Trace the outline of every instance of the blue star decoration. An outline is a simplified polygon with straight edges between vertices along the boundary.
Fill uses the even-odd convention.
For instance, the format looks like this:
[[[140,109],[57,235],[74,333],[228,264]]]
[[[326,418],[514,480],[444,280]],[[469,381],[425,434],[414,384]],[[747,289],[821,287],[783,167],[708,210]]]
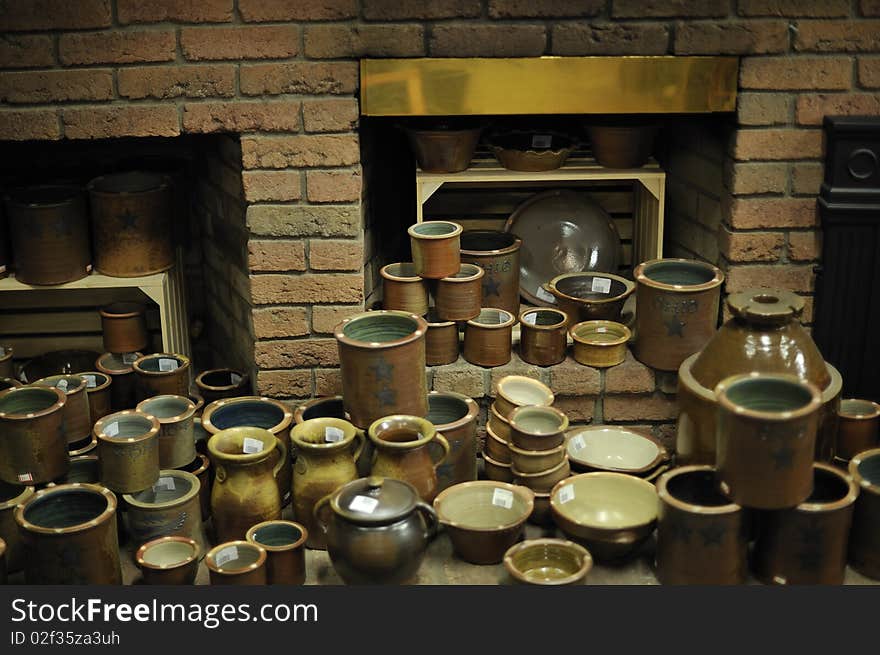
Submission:
[[[393,406],[396,402],[396,392],[389,388],[385,387],[375,393],[377,399],[381,404],[383,406]]]
[[[377,382],[386,381],[391,382],[394,366],[390,364],[384,359],[379,359],[376,363],[369,366],[369,368],[373,373]]]
[[[775,470],[791,469],[793,465],[794,450],[792,448],[784,446],[770,454],[774,461]]]
[[[122,225],[122,228],[130,229],[135,227],[138,217],[138,215],[134,213],[129,209],[126,208],[124,211],[117,216],[118,219]]]
[[[500,296],[501,292],[501,286],[499,281],[493,277],[485,276],[482,285],[483,296]]]
[[[667,336],[678,336],[683,338],[683,328],[687,325],[678,318],[678,316],[671,315],[664,321],[667,331]]]
[[[725,527],[719,523],[711,523],[700,529],[699,532],[703,539],[703,545],[707,547],[711,545],[715,545],[720,546],[725,535],[726,531]]]

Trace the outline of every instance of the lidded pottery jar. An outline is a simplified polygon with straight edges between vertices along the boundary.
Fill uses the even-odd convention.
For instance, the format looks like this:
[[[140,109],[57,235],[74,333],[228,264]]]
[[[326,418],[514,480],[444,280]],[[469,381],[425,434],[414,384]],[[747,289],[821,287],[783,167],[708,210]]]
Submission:
[[[413,225],[408,228],[414,265],[416,274],[422,278],[439,280],[459,273],[461,261],[460,256],[460,236],[462,232],[462,228],[459,224],[447,221],[428,221]]]
[[[835,368],[825,362],[812,339],[797,319],[804,307],[804,299],[789,291],[759,289],[731,294],[726,300],[732,316],[717,332],[702,351],[689,357],[680,366],[677,399],[680,410],[677,428],[676,451],[678,464],[697,463],[714,464],[716,455],[715,441],[717,405],[713,391],[716,385],[724,379],[733,375],[752,372],[792,374],[818,388],[821,394],[822,406],[815,459],[830,461],[836,429],[836,420],[842,386],[842,378]]]
[[[96,369],[111,378],[111,402],[113,411],[120,411],[133,408],[138,401],[136,394],[136,378],[133,367],[133,362],[144,356],[139,352],[123,354],[105,353],[98,358],[95,364]]]
[[[880,448],[875,448],[858,454],[849,461],[849,473],[859,488],[859,495],[856,502],[849,539],[849,564],[862,574],[876,580],[880,580]]]
[[[24,569],[24,548],[20,534],[14,518],[14,511],[17,506],[25,503],[35,492],[32,486],[15,485],[0,481],[0,536],[6,543],[6,565],[8,573],[12,573]]]
[[[525,362],[541,366],[548,366],[560,363],[566,358],[567,338],[566,326],[568,322],[568,317],[566,313],[560,310],[547,308],[537,308],[523,311],[519,317],[519,321],[521,329],[520,338],[520,356]]]
[[[418,493],[410,484],[399,480],[372,476],[350,482],[318,503],[315,508],[315,515],[326,527],[328,553],[335,569],[346,584],[401,584],[412,580],[417,574],[428,544],[437,531],[437,517],[432,507],[420,500]],[[329,518],[322,510],[328,503],[330,510]]]
[[[148,346],[149,342],[145,314],[146,307],[142,304],[134,302],[116,302],[103,307],[99,311],[101,318],[104,347],[106,351],[113,353],[130,353],[142,350]]]
[[[720,269],[705,262],[682,259],[656,259],[639,264],[634,271],[637,286],[636,338],[633,349],[634,356],[641,362],[652,368],[669,371],[677,370],[684,359],[703,348],[715,333],[718,320],[720,289],[724,276]]]
[[[59,285],[86,277],[91,272],[91,250],[89,242],[89,224],[84,195],[79,187],[72,186],[36,186],[11,192],[6,202],[16,279],[22,283],[36,285]]]
[[[308,548],[326,548],[323,531],[316,525],[313,515],[314,506],[320,499],[358,477],[356,463],[364,444],[363,434],[348,421],[331,418],[315,418],[296,425],[291,431],[290,438],[297,452],[293,476],[293,494],[294,516],[308,531]]]
[[[137,387],[138,401],[155,396],[166,395],[186,396],[189,392],[190,386],[190,359],[184,355],[165,353],[158,353],[144,356],[135,360],[132,365],[137,381]]]
[[[512,233],[492,230],[466,230],[460,235],[461,255],[461,262],[479,265],[486,272],[482,280],[482,296],[484,305],[501,309],[515,315],[519,314],[520,302],[520,250],[522,243],[521,239]]]
[[[482,302],[482,279],[485,274],[484,270],[475,264],[463,263],[455,274],[443,278],[437,281],[434,293],[436,315],[442,319],[447,320],[460,321],[472,319],[479,315]]]
[[[512,345],[512,330],[517,320],[516,316],[503,310],[495,308],[483,308],[477,317],[468,321],[465,328],[463,352],[465,360],[476,365],[486,367],[494,367],[504,365],[510,361]]]
[[[143,172],[128,172],[102,176],[92,180],[88,185],[91,209],[95,267],[102,274],[117,277],[139,277],[166,271],[174,265],[173,221],[173,208],[170,180],[162,175]]]
[[[415,264],[409,262],[388,264],[380,269],[380,275],[383,280],[383,309],[390,310],[397,310],[419,315],[423,315],[428,312],[428,283],[416,273]]]
[[[281,499],[273,468],[275,464],[272,454],[276,449],[276,438],[270,431],[261,428],[237,427],[219,431],[209,439],[208,448],[215,471],[215,478],[212,490],[211,507],[217,541],[231,541],[244,536],[250,527],[263,521],[281,519]]]
[[[228,368],[219,368],[205,371],[198,375],[195,380],[196,387],[206,403],[210,403],[220,399],[237,397],[249,395],[249,375],[237,370]]]
[[[25,577],[27,584],[40,584],[117,585],[122,583],[116,515],[117,499],[110,490],[98,485],[76,483],[48,487],[36,493],[26,502],[15,509],[15,519],[21,531],[25,554]]]
[[[442,465],[437,468],[438,492],[452,485],[477,479],[477,453],[476,424],[480,406],[471,398],[451,391],[431,391],[428,396],[429,408],[427,419],[446,440],[449,445],[449,453]]]
[[[29,385],[0,392],[0,433],[3,437],[0,441],[0,480],[12,484],[37,484],[46,483],[63,477],[69,469],[69,458],[63,423],[63,408],[66,400],[64,392],[54,387],[38,387]]]
[[[90,436],[92,425],[88,397],[86,391],[86,380],[78,375],[55,375],[38,380],[32,384],[36,386],[57,388],[65,394],[66,399],[62,413],[65,436],[68,443],[80,442]]]
[[[458,324],[454,321],[445,321],[439,318],[434,310],[430,310],[426,316],[427,328],[425,339],[426,355],[426,366],[434,366],[448,364],[455,362],[459,356],[460,345]]]
[[[216,546],[208,552],[205,561],[209,572],[210,585],[267,585],[267,551],[257,544],[242,540],[231,540]]]
[[[162,395],[146,399],[137,405],[137,411],[155,417],[160,425],[158,440],[160,468],[179,468],[188,464],[196,457],[195,444],[193,434],[195,405],[189,398],[175,395]]]
[[[86,393],[88,401],[90,413],[90,426],[113,411],[112,402],[112,380],[111,376],[95,371],[89,371],[76,374],[84,379],[86,383]]]
[[[303,585],[306,578],[305,545],[309,533],[304,526],[292,521],[277,520],[259,523],[247,530],[246,541],[259,545],[267,551],[267,584]]]
[[[402,415],[390,415],[377,420],[369,427],[368,436],[376,451],[375,457],[371,468],[371,475],[392,478],[405,481],[412,485],[423,500],[430,503],[439,492],[437,470],[449,457],[450,447],[446,439],[436,431],[435,426],[429,421],[421,417]],[[432,443],[438,444],[442,450],[439,459],[435,462],[429,449]]]
[[[158,478],[160,469],[158,435],[161,426],[156,418],[133,410],[127,410],[106,416],[94,425],[94,433],[98,440],[97,453],[99,457],[101,483],[113,490],[122,493],[140,491],[155,483]]]
[[[364,429],[379,418],[393,414],[426,415],[428,410],[425,371],[425,335],[428,325],[422,317],[403,312],[382,310],[361,313],[344,320],[336,327],[335,332],[339,353],[344,403],[354,425]]]

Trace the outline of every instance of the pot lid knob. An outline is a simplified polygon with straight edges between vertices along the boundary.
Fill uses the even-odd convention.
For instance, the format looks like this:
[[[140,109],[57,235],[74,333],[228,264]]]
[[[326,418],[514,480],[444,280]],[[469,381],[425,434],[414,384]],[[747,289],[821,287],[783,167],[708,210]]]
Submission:
[[[784,323],[800,315],[804,308],[805,303],[803,298],[791,292],[784,290],[758,289],[752,289],[732,294],[727,298],[728,307],[733,315],[752,323],[775,324]]]

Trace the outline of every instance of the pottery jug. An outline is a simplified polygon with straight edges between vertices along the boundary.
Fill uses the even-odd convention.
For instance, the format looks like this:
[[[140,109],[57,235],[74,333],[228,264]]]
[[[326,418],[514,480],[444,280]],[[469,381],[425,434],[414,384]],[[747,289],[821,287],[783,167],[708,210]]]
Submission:
[[[446,460],[450,451],[449,444],[443,436],[437,433],[434,425],[427,420],[419,417],[404,415],[392,415],[377,420],[369,428],[368,435],[376,451],[371,469],[371,475],[402,480],[412,485],[424,501],[431,503],[439,492],[439,484],[437,470]],[[429,448],[432,443],[438,444],[442,449],[442,454],[435,463]]]
[[[217,432],[209,439],[208,448],[215,471],[215,477],[211,498],[211,509],[217,541],[222,542],[243,539],[248,529],[252,526],[263,521],[281,518],[281,499],[275,477],[278,461],[271,456],[276,448],[276,440],[272,433],[262,428],[236,427]]]
[[[307,547],[322,549],[326,547],[323,531],[315,524],[313,513],[315,503],[341,486],[357,478],[356,462],[363,448],[364,437],[352,424],[345,420],[332,418],[314,418],[297,425],[291,430],[291,440],[298,452],[293,474],[293,503],[295,519],[306,527],[308,534]]]
[[[437,532],[437,518],[433,508],[419,499],[417,491],[409,484],[400,480],[370,477],[352,481],[318,502],[315,508],[315,516],[326,529],[328,553],[336,571],[346,584],[400,584],[412,580],[417,573],[429,542]],[[329,515],[324,510],[329,507]]]

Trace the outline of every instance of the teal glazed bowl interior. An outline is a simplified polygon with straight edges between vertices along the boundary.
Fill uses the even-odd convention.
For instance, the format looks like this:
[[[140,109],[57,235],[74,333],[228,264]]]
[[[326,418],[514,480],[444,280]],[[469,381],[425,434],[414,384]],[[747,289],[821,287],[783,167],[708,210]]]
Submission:
[[[0,397],[0,413],[19,415],[42,412],[50,408],[60,400],[58,394],[49,387],[19,387]]]
[[[709,283],[715,280],[716,273],[710,265],[694,261],[676,261],[658,261],[645,267],[643,273],[646,277],[658,283],[679,286],[697,286]]]
[[[285,418],[284,410],[274,404],[255,400],[250,402],[237,400],[233,403],[216,406],[210,416],[211,425],[218,430],[222,430],[237,427],[256,427],[270,430],[280,424]]]
[[[396,313],[382,313],[376,312],[375,315],[366,314],[347,322],[342,328],[342,334],[352,341],[366,343],[386,343],[396,341],[411,336],[419,330],[419,324],[414,317]]]
[[[39,528],[50,530],[62,529],[76,527],[83,527],[96,520],[111,509],[107,498],[100,492],[86,488],[62,488],[32,500],[24,507],[23,518],[30,523]]]
[[[800,410],[818,402],[811,392],[809,387],[798,381],[769,377],[748,377],[742,378],[727,385],[724,394],[731,403],[738,407],[757,412],[791,412]]]

